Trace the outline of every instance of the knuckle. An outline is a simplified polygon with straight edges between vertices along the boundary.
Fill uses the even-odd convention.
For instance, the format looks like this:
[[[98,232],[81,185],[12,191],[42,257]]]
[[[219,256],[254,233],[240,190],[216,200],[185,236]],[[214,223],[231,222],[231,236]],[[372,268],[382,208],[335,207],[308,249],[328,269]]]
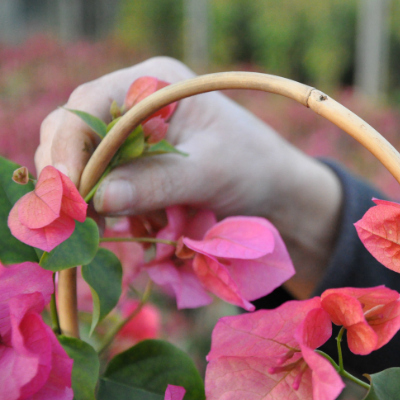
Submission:
[[[87,104],[87,99],[91,97],[91,94],[95,88],[95,86],[93,82],[88,82],[80,85],[76,88],[74,90],[71,94],[68,100],[67,105],[69,107],[78,107]]]

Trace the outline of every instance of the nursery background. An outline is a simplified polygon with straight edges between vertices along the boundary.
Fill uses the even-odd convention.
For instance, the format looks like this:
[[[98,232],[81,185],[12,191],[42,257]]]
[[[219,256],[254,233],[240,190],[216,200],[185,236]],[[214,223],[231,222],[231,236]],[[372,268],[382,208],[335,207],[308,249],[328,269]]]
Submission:
[[[60,0],[3,0],[0,4],[0,154],[34,171],[34,152],[39,142],[40,123],[46,115],[59,106],[63,105],[74,88],[82,83],[119,68],[126,67],[155,55],[168,55],[184,61],[198,73],[232,70],[249,70],[279,75],[305,83],[324,91],[364,119],[390,141],[396,148],[400,148],[400,75],[398,67],[400,60],[400,0],[328,0],[320,3],[310,0],[166,0],[75,0],[67,2]],[[250,110],[273,127],[291,142],[312,156],[334,158],[371,181],[394,198],[400,198],[400,190],[392,177],[366,150],[335,126],[295,102],[269,94],[245,91],[228,91],[228,95]],[[217,301],[214,307],[204,310],[177,312],[173,303],[157,292],[152,299],[153,306],[142,317],[149,330],[135,333],[134,341],[147,337],[164,337],[188,351],[204,369],[204,355],[209,349],[210,332],[219,316],[236,312],[234,308]]]

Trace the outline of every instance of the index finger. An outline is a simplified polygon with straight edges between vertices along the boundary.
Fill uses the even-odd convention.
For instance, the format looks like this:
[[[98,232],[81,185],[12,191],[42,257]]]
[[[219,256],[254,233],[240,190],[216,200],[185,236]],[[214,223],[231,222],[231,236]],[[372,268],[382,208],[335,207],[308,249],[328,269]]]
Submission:
[[[97,145],[100,139],[79,117],[61,108],[49,115],[42,125],[41,132],[41,143],[35,158],[38,174],[42,168],[50,163],[69,176],[74,183],[78,185],[83,170],[94,149]],[[130,84],[139,77],[145,75],[151,75],[170,82],[175,82],[193,74],[181,62],[165,57],[156,57],[132,67],[117,71],[80,86],[72,93],[66,105],[67,108],[81,110],[93,115],[107,122],[111,120],[110,107],[114,99],[121,106]]]

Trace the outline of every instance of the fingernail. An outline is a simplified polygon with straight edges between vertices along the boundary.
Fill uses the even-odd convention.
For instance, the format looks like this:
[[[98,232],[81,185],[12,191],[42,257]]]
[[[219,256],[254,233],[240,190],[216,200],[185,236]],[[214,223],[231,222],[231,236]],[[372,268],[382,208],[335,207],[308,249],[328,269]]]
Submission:
[[[97,211],[105,213],[123,213],[129,213],[129,211],[132,207],[134,200],[135,192],[131,183],[126,180],[111,180],[108,182],[104,182],[99,188],[94,198],[94,205]]]

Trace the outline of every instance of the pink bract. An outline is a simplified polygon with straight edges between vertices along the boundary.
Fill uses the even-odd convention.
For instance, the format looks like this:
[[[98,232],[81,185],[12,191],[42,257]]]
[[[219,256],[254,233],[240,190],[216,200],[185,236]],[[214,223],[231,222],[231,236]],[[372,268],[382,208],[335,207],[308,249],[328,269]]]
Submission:
[[[305,399],[332,400],[337,398],[344,386],[339,376],[333,367],[325,358],[314,352],[315,348],[323,344],[331,335],[331,323],[328,315],[320,306],[320,299],[316,297],[309,300],[288,302],[274,310],[263,310],[250,314],[221,318],[213,331],[211,350],[207,358],[209,362],[206,373],[206,400],[220,400],[224,399],[237,400],[272,400],[279,399],[300,400]]]
[[[383,286],[369,288],[350,288],[330,289],[321,294],[322,306],[329,314],[333,323],[337,325],[343,325],[347,330],[347,340],[349,348],[354,354],[366,355],[388,343],[400,328],[400,295],[395,291]]]
[[[250,311],[254,310],[254,306],[249,302],[268,294],[296,273],[283,241],[275,227],[265,219],[257,217],[229,217],[220,222],[209,229],[202,240],[194,240],[188,237],[183,237],[183,244],[196,253],[193,263],[193,268],[199,280],[206,289],[228,302],[240,306]]]
[[[87,205],[70,179],[52,166],[47,166],[42,170],[34,191],[28,193],[18,200],[10,212],[8,220],[8,225],[13,235],[22,242],[45,251],[50,251],[68,238],[73,233],[75,226],[75,220],[84,223],[86,216]]]
[[[137,342],[146,339],[153,339],[159,337],[161,326],[161,315],[159,310],[154,306],[150,304],[145,304],[138,314],[132,319],[119,331],[118,336],[131,339],[132,341]],[[137,300],[128,299],[120,306],[122,317],[127,318],[130,314],[136,310],[139,304]]]
[[[5,400],[31,399],[36,400],[71,400],[73,396],[71,384],[72,361],[61,347],[52,331],[44,322],[40,315],[45,305],[50,300],[50,296],[53,291],[52,272],[44,270],[34,263],[27,262],[20,264],[12,265],[7,268],[0,265],[0,392]]]
[[[167,290],[175,294],[177,301],[177,305],[178,309],[189,308],[194,308],[210,304],[212,300],[196,276],[191,265],[191,260],[183,260],[177,259],[174,255],[176,248],[171,245],[162,244],[158,243],[156,247],[156,257],[151,263],[147,264],[145,268],[150,277],[153,281]],[[156,236],[159,239],[176,241],[184,234],[199,239],[205,234],[208,229],[216,223],[216,217],[211,211],[205,210],[199,210],[195,211],[183,206],[173,206],[166,209],[168,221],[167,226],[159,231]]]
[[[208,304],[212,301],[207,292],[211,292],[226,301],[252,311],[255,307],[249,302],[269,293],[293,275],[294,269],[286,248],[277,230],[267,220],[256,217],[231,217],[217,223],[213,213],[206,210],[194,211],[181,206],[167,207],[168,225],[157,234],[157,238],[167,240],[178,241],[178,250],[171,245],[157,244],[156,259],[145,267],[151,278],[157,284],[168,287],[176,294],[178,308],[193,308]]]
[[[186,392],[186,391],[183,387],[174,385],[168,385],[165,394],[165,400],[182,400]]]
[[[360,220],[354,224],[360,239],[369,252],[380,262],[386,267],[396,272],[400,273],[400,247],[399,234],[400,208],[400,204],[393,202],[376,199],[372,199],[377,205],[370,208]]]
[[[157,91],[169,85],[169,83],[150,76],[143,76],[134,81],[129,88],[125,98],[124,105],[125,109],[128,110],[147,97]],[[155,143],[164,138],[168,128],[168,124],[166,123],[175,111],[177,105],[176,101],[164,107],[147,118],[143,123],[144,134],[149,137],[149,143]]]

